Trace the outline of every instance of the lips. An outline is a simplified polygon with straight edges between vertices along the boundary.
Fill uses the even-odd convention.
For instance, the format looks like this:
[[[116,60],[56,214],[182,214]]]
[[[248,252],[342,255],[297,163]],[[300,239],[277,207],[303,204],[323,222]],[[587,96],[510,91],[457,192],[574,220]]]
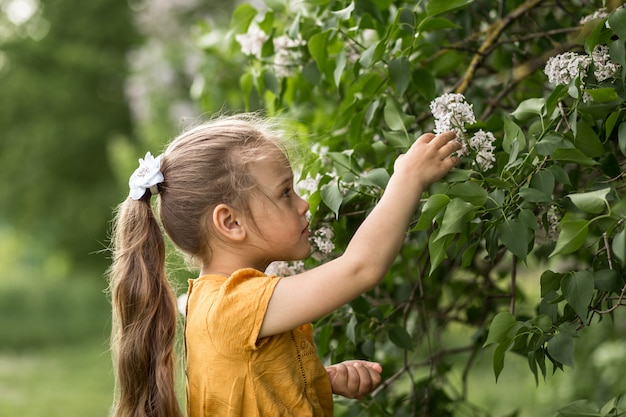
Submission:
[[[308,221],[305,227],[302,231],[301,233],[304,234],[308,234],[310,232],[309,229],[310,224]]]

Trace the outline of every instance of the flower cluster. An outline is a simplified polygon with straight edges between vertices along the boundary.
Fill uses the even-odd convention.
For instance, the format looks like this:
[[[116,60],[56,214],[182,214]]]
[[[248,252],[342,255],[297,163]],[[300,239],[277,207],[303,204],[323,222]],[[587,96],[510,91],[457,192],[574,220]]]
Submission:
[[[274,52],[273,65],[274,71],[277,77],[286,77],[292,74],[302,60],[302,47],[307,44],[298,33],[298,38],[294,39],[285,35],[274,38],[273,41]],[[253,56],[258,59],[262,59],[262,52],[263,46],[269,37],[254,21],[249,27],[247,33],[235,35],[235,39],[240,45],[242,52],[246,55]]]
[[[579,22],[582,26],[583,25],[593,20],[606,18],[608,15],[607,9],[604,7],[597,10],[591,14],[583,17]]]
[[[475,123],[476,121],[472,105],[466,102],[465,98],[462,94],[452,93],[448,93],[434,99],[431,103],[430,107],[432,114],[435,119],[435,133],[438,134],[448,131],[454,131],[459,138],[464,137],[467,131],[465,127],[465,123]]]
[[[295,188],[297,194],[303,197],[307,197],[312,195],[314,193],[319,189],[319,183],[322,175],[317,174],[315,178],[312,178],[309,173],[306,178],[296,183]]]
[[[335,245],[332,240],[334,236],[333,228],[325,226],[316,230],[311,236],[310,240],[314,249],[312,256],[316,260],[320,261],[324,259],[335,249]]]
[[[475,164],[483,171],[485,171],[492,168],[495,161],[494,147],[495,137],[491,132],[486,132],[482,130],[477,131],[474,135],[468,138],[466,124],[471,124],[476,122],[472,105],[466,102],[465,98],[462,94],[454,93],[447,93],[433,100],[430,104],[431,111],[435,120],[435,133],[439,134],[447,131],[451,131],[455,132],[462,147],[457,153],[458,157],[473,156]]]
[[[475,152],[475,161],[482,171],[485,171],[493,167],[495,160],[495,146],[492,144],[496,141],[494,135],[490,132],[486,132],[481,129],[476,132],[468,141],[469,148]]]
[[[236,41],[241,45],[242,54],[254,56],[258,59],[261,59],[263,45],[269,38],[265,32],[259,28],[257,24],[252,23],[245,34],[239,34],[235,36]]]
[[[298,38],[294,39],[287,36],[282,36],[275,38],[273,42],[275,55],[273,65],[275,73],[277,77],[287,77],[293,74],[294,71],[298,66],[302,59],[302,54],[301,47],[305,46],[306,42],[302,38],[300,34],[298,34]]]
[[[545,66],[544,71],[550,83],[557,85],[567,85],[574,79],[579,78],[582,80],[591,61],[590,57],[572,52],[567,52],[549,58]]]
[[[283,277],[294,275],[304,272],[305,270],[304,261],[295,261],[291,262],[283,261],[274,261],[266,268],[265,273],[267,275],[274,275],[278,276]]]
[[[618,76],[621,69],[620,65],[611,61],[608,46],[604,45],[597,45],[592,52],[592,59],[594,66],[594,75],[597,81],[601,82]]]
[[[605,45],[597,45],[592,52],[591,56],[568,52],[551,57],[547,62],[544,71],[550,83],[557,85],[567,85],[573,80],[579,78],[583,83],[589,65],[593,63],[594,69],[594,75],[597,81],[601,82],[618,76],[621,66],[611,61],[609,53],[609,48]]]

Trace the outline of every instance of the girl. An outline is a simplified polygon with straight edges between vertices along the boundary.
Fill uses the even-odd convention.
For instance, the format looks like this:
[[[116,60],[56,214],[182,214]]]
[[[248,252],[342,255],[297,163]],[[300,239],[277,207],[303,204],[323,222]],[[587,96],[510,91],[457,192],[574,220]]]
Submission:
[[[151,207],[151,196],[158,193],[160,222],[173,243],[201,265],[201,277],[190,282],[185,329],[187,417],[230,416],[333,416],[332,393],[359,399],[379,385],[382,371],[380,364],[362,361],[348,361],[325,369],[316,354],[309,323],[328,314],[379,283],[397,254],[423,191],[459,162],[451,154],[460,148],[452,133],[422,135],[395,163],[394,172],[380,201],[354,235],[343,255],[314,269],[289,277],[266,276],[262,271],[274,260],[299,260],[309,255],[308,203],[293,192],[293,174],[283,146],[276,135],[253,116],[221,118],[189,130],[173,140],[162,156],[155,159],[148,153],[129,181],[131,193],[119,207],[114,229],[114,259],[110,274],[114,324],[112,345],[116,369],[117,399],[112,416],[181,417],[174,390],[173,351],[176,322],[176,301],[165,274],[164,239]]]

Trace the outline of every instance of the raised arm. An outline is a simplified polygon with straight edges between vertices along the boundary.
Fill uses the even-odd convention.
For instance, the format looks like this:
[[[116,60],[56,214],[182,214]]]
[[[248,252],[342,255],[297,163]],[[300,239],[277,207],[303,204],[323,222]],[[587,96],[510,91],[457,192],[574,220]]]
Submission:
[[[358,229],[342,255],[336,259],[304,273],[281,279],[274,291],[268,307],[259,337],[263,337],[283,332],[326,315],[375,286],[381,281],[397,255],[402,245],[412,217],[416,210],[422,194],[431,184],[441,178],[458,163],[458,159],[450,155],[461,147],[454,139],[454,133],[448,132],[440,135],[424,134],[394,163],[394,171],[380,201]]]

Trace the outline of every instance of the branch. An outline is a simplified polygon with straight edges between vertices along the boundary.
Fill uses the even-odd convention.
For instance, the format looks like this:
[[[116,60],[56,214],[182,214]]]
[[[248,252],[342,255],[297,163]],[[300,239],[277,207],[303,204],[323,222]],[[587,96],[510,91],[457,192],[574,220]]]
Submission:
[[[456,93],[462,94],[466,91],[475,75],[477,69],[487,56],[489,51],[500,37],[506,28],[515,20],[545,0],[528,0],[518,7],[502,19],[495,22],[491,25],[487,31],[487,35],[483,43],[473,57],[465,74],[454,89]]]

